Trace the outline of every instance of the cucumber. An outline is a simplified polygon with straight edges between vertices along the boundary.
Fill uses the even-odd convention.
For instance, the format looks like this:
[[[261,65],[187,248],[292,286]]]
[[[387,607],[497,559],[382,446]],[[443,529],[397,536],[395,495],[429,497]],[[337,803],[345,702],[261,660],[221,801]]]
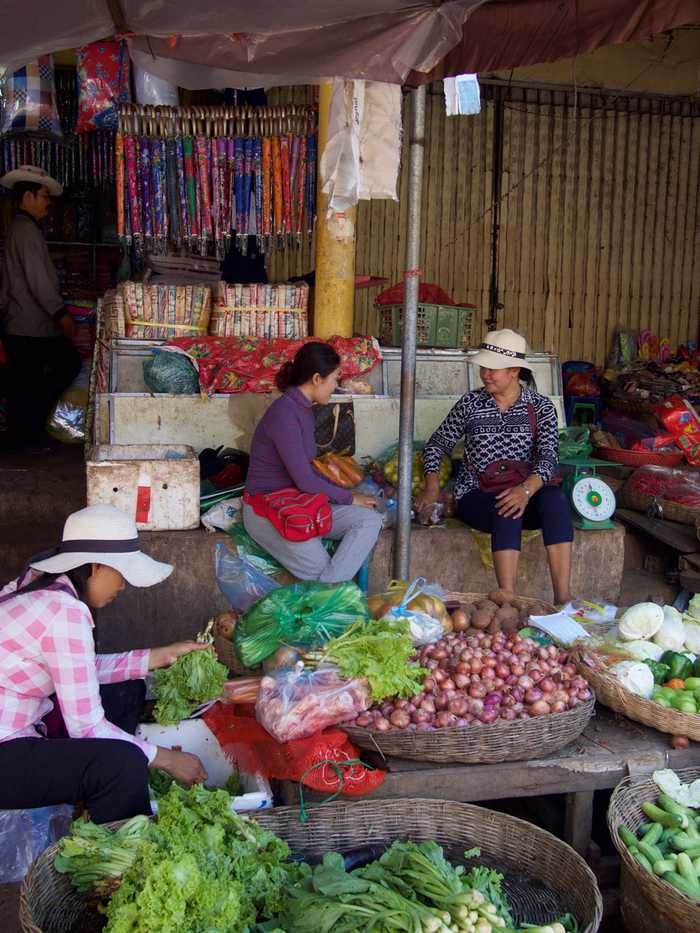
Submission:
[[[627,847],[629,848],[633,846],[636,847],[638,843],[637,837],[634,834],[627,826],[621,825],[618,830],[620,837]]]
[[[691,860],[686,853],[680,853],[676,863],[677,872],[690,883],[698,887],[698,878]]]
[[[652,865],[658,861],[663,860],[663,854],[657,846],[648,844],[641,841],[637,843],[638,850]]]
[[[666,881],[682,893],[694,900],[700,900],[700,888],[696,885],[691,884],[682,876],[676,872],[668,872],[663,876],[663,880]]]
[[[678,829],[683,828],[684,818],[675,813],[669,813],[650,802],[646,802],[642,804],[642,810],[647,817],[654,822],[661,823],[664,827]],[[688,822],[685,822],[686,827]]]
[[[653,874],[653,868],[651,862],[638,850],[632,853],[635,860],[647,870]]]
[[[695,814],[687,808],[671,798],[668,794],[662,793],[658,796],[659,806],[669,813],[676,814],[681,817],[682,823],[680,828],[687,829],[692,818],[694,820]]]
[[[654,874],[661,878],[666,873],[675,871],[676,866],[675,862],[667,859],[663,859],[654,863],[653,868]]]
[[[656,845],[660,840],[664,831],[664,827],[659,823],[653,823],[650,828],[641,838],[641,842],[642,842],[648,845]]]
[[[698,841],[682,831],[678,831],[674,835],[670,837],[669,842],[672,849],[678,852],[695,849],[698,845]]]

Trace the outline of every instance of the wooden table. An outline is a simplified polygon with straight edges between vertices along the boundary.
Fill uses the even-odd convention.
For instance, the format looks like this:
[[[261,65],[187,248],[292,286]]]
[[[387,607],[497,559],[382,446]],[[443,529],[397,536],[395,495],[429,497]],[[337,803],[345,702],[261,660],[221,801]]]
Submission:
[[[373,799],[418,797],[469,802],[558,794],[566,795],[564,839],[585,857],[590,848],[593,814],[593,795],[596,790],[613,789],[627,774],[648,772],[667,767],[677,769],[699,765],[700,755],[697,745],[685,750],[672,750],[669,736],[638,724],[599,706],[581,738],[548,758],[488,765],[444,764],[381,758],[377,753],[362,752],[364,760],[388,771],[385,781],[372,795]],[[299,803],[298,786],[295,782],[281,782],[282,801],[290,806]],[[323,799],[322,795],[307,793],[308,800]]]

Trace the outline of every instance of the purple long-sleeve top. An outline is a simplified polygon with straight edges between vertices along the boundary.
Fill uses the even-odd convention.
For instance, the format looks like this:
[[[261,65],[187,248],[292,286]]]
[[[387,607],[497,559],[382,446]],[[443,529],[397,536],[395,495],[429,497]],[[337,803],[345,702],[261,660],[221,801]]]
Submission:
[[[292,387],[272,403],[258,424],[252,438],[249,467],[245,489],[249,495],[265,494],[289,487],[295,487],[305,493],[325,493],[333,504],[345,505],[352,504],[353,497],[351,492],[324,478],[312,465],[312,461],[317,455],[315,436],[315,421],[311,409],[313,404],[298,388]]]

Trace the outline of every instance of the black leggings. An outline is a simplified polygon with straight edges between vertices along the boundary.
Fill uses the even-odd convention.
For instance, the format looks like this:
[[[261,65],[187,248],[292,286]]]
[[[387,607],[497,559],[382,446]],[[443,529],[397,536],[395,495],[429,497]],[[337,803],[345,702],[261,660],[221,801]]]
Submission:
[[[125,741],[106,739],[37,738],[17,738],[0,744],[0,809],[25,809],[60,804],[83,804],[94,822],[102,823],[151,813],[148,789],[148,763],[144,754],[137,746]],[[135,730],[145,697],[145,684],[141,681],[131,681],[120,684],[105,685],[100,688],[105,715],[109,721],[131,733]]]

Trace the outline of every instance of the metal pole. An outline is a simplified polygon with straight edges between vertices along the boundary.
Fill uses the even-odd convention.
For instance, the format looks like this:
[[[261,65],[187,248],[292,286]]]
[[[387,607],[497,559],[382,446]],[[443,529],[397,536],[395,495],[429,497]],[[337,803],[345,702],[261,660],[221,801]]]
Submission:
[[[394,551],[394,578],[407,580],[410,570],[410,547],[415,390],[416,350],[416,330],[420,277],[421,206],[425,135],[426,89],[423,85],[411,92],[411,124],[409,140],[407,235],[404,282],[403,335],[402,349],[399,430],[399,470],[398,511]]]

